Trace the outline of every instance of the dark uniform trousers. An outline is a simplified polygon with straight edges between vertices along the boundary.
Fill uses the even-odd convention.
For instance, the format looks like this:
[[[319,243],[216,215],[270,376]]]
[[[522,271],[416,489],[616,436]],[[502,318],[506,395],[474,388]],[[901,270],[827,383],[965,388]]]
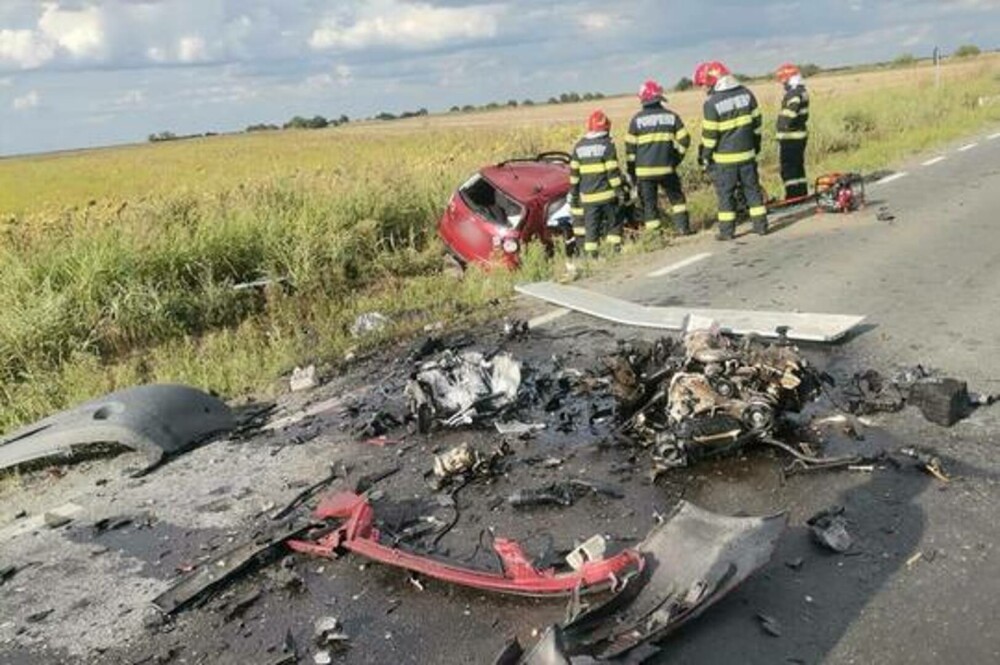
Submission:
[[[607,203],[587,204],[583,206],[584,214],[583,218],[585,242],[584,249],[589,254],[595,254],[602,238],[617,250],[621,246],[623,225],[616,200]]]
[[[736,164],[716,164],[711,168],[719,206],[718,220],[719,224],[719,235],[724,238],[733,238],[737,216],[737,190],[741,188],[744,195],[754,229],[757,233],[767,233],[767,211],[764,194],[760,184],[757,162],[753,160]]]
[[[671,205],[671,216],[675,230],[680,234],[684,235],[690,232],[689,216],[686,199],[679,176],[675,174],[669,174],[661,178],[638,179],[638,192],[643,208],[643,219],[650,230],[654,227],[659,227],[661,216],[659,201],[659,191],[663,189]]]
[[[779,156],[781,177],[785,187],[785,199],[791,199],[806,196],[808,192],[808,184],[806,179],[805,154],[807,141],[803,139],[786,139],[779,141]]]

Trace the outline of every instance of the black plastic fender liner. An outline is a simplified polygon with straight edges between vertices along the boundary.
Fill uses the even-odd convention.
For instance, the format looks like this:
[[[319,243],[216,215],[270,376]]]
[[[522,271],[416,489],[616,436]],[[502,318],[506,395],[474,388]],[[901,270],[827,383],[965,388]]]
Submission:
[[[144,453],[148,461],[148,470],[158,465],[167,457],[183,452],[219,434],[231,431],[237,424],[232,412],[224,402],[198,389],[183,385],[155,384],[125,389],[48,417],[13,433],[0,443],[0,470],[28,462],[72,453],[75,448],[92,444],[117,444]]]

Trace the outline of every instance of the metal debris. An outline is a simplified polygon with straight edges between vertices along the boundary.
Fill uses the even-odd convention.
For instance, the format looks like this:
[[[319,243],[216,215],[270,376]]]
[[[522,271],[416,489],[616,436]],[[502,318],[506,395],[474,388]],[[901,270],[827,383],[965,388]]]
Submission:
[[[459,354],[446,350],[435,360],[421,364],[413,374],[404,391],[410,413],[421,432],[428,433],[436,422],[451,427],[471,424],[486,417],[498,417],[517,401],[521,384],[521,364],[508,354],[502,353],[489,358],[478,352],[466,352]]]
[[[352,336],[357,337],[379,332],[386,328],[391,323],[391,319],[385,315],[378,312],[368,312],[358,316],[352,324],[350,328],[350,332]]]
[[[782,412],[796,412],[820,394],[821,378],[793,346],[767,343],[751,336],[736,342],[713,328],[688,332],[681,347],[665,339],[653,344],[626,344],[607,362],[615,380],[615,393],[624,422],[620,431],[652,450],[657,470],[687,465],[697,460],[731,453],[751,442],[769,436],[774,430]]]
[[[829,550],[839,553],[846,553],[851,547],[853,540],[847,528],[847,523],[843,516],[844,509],[841,505],[818,512],[807,521],[812,538],[815,542]]]

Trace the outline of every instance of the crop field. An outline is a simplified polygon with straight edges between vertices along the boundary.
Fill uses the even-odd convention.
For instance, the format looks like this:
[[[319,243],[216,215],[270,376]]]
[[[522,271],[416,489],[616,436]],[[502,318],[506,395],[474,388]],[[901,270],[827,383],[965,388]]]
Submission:
[[[0,160],[0,430],[125,384],[152,381],[182,381],[214,390],[228,397],[267,393],[295,363],[340,361],[344,356],[438,321],[465,322],[497,313],[483,304],[508,299],[514,280],[550,278],[564,266],[533,248],[520,275],[470,270],[460,281],[442,271],[442,248],[435,234],[435,222],[453,188],[480,165],[512,156],[569,148],[590,108],[599,103],[615,119],[618,137],[636,105],[632,97],[591,103],[436,116],[388,123],[356,123],[335,129],[270,132]],[[810,83],[813,96],[809,166],[811,171],[881,169],[901,158],[1000,121],[1000,105],[978,104],[979,98],[1000,95],[1000,57],[985,56],[944,66],[939,87],[929,66],[815,77]],[[769,82],[753,84],[765,108],[765,181],[772,193],[778,194],[773,126],[779,86]],[[707,185],[690,158],[684,170],[696,223],[709,224],[715,210]],[[360,342],[349,334],[351,322],[366,311],[379,311],[392,318],[392,326]],[[701,92],[671,95],[671,105],[682,114],[697,139]],[[280,280],[262,289],[233,289],[236,284],[261,279]]]

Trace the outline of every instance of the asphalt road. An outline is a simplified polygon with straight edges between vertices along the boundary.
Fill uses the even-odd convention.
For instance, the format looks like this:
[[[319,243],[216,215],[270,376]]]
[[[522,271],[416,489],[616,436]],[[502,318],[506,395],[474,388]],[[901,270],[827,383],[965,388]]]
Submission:
[[[276,416],[302,417],[286,429],[202,446],[138,480],[128,475],[136,456],[127,454],[24,475],[16,485],[0,486],[0,563],[18,567],[0,589],[0,663],[273,663],[282,658],[281,646],[290,634],[304,662],[313,662],[313,622],[329,614],[340,619],[351,641],[337,663],[488,663],[511,634],[527,642],[565,614],[563,602],[498,597],[428,580],[416,585],[400,570],[365,563],[350,554],[330,562],[291,556],[288,561],[301,583],[288,585],[288,570],[273,564],[241,577],[212,601],[163,625],[148,604],[188,566],[249,536],[280,506],[339,462],[351,466],[350,479],[399,464],[401,471],[378,485],[383,511],[434,498],[424,478],[433,454],[467,441],[488,452],[500,439],[491,429],[444,432],[386,447],[366,445],[350,429],[382,395],[400,401],[409,366],[403,346],[360,363],[351,373],[308,392],[282,396]],[[942,483],[909,464],[881,464],[871,473],[840,472],[784,477],[781,456],[759,451],[666,474],[654,485],[645,480],[648,460],[627,446],[601,446],[614,423],[550,429],[530,441],[516,441],[511,471],[461,490],[457,520],[440,545],[454,558],[490,565],[482,544],[487,530],[517,539],[534,555],[565,549],[597,532],[638,540],[680,497],[722,514],[788,514],[789,525],[772,563],[665,643],[661,663],[1000,663],[1000,559],[997,555],[1000,465],[995,450],[1000,421],[1000,404],[946,430],[925,422],[914,410],[878,417],[865,442],[847,442],[863,450],[924,446],[938,453],[952,482]],[[923,364],[968,380],[975,389],[1000,393],[1000,336],[993,327],[1000,302],[1000,228],[1000,136],[970,141],[908,163],[892,181],[871,187],[867,212],[776,222],[771,237],[744,236],[726,245],[703,234],[580,284],[644,303],[866,314],[869,324],[835,348],[805,348],[809,358],[841,378],[860,368]],[[551,307],[524,299],[517,306],[525,316],[546,316],[549,322],[523,340],[502,341],[497,322],[472,331],[481,349],[499,344],[530,365],[594,369],[620,338],[653,337],[658,333],[616,327],[576,314],[550,317]],[[625,499],[591,497],[572,506],[521,512],[505,504],[509,492],[578,475],[621,484]],[[810,515],[833,504],[843,504],[854,544],[846,555],[831,555],[810,541],[804,522]],[[24,528],[50,510],[68,505],[76,509],[72,523],[56,528]],[[584,398],[567,406],[581,422],[598,411]],[[780,637],[761,630],[758,613],[778,621]],[[563,460],[556,469],[522,462],[553,457]],[[896,219],[876,220],[882,206]],[[97,529],[103,518],[122,527]],[[250,593],[249,609],[233,610]]]
[[[694,499],[717,511],[791,509],[793,534],[798,516],[829,501],[848,505],[857,539],[856,557],[811,560],[798,572],[782,564],[800,553],[794,536],[786,538],[776,561],[760,576],[669,643],[664,662],[988,663],[1000,661],[1000,630],[993,618],[1000,614],[1000,575],[998,503],[1000,408],[984,409],[949,430],[925,423],[913,410],[879,420],[897,443],[930,447],[948,458],[956,478],[947,485],[917,475],[876,473],[864,480],[835,475],[794,486],[779,486],[753,474],[739,482],[712,484]],[[867,324],[856,335],[827,351],[816,350],[818,360],[842,377],[862,368],[892,369],[920,364],[969,381],[973,389],[1000,393],[1000,226],[1000,135],[987,134],[916,159],[868,190],[869,205],[863,213],[773,220],[774,233],[764,238],[746,234],[728,245],[700,236],[581,285],[649,305],[790,310],[868,315]],[[757,611],[779,618],[784,627],[782,637],[765,636],[752,619]],[[603,324],[573,312],[550,321],[546,328]],[[895,217],[890,222],[876,219],[880,211]],[[531,305],[532,316],[551,311]]]

